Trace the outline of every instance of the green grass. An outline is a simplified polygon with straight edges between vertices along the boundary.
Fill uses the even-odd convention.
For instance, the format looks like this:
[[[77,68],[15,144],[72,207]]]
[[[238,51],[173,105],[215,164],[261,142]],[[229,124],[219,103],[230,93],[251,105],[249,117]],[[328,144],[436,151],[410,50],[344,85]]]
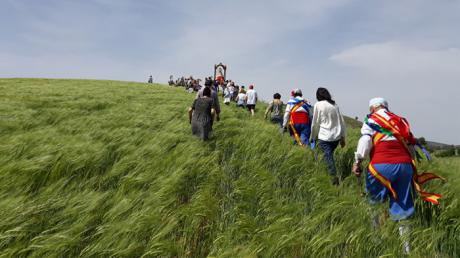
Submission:
[[[355,257],[402,256],[402,242],[397,233],[397,224],[388,220],[375,231],[371,223],[373,209],[361,195],[362,188],[356,178],[349,176],[352,157],[359,134],[359,129],[349,129],[347,148],[337,151],[337,164],[343,180],[340,187],[331,186],[324,164],[315,160],[313,152],[292,145],[292,140],[286,135],[280,135],[275,127],[262,119],[264,104],[260,104],[256,118],[249,117],[246,111],[223,105],[222,120],[213,127],[215,136],[210,142],[202,142],[192,136],[186,112],[194,97],[180,89],[159,85],[109,81],[24,79],[0,79],[0,257],[141,257]],[[418,201],[416,216],[410,221],[412,229],[411,240],[413,257],[460,257],[460,210],[458,199],[460,192],[460,159],[449,158],[421,164],[422,169],[436,171],[449,179],[446,184],[433,183],[429,187],[444,194],[440,209]],[[380,211],[388,209],[384,206],[375,207]]]

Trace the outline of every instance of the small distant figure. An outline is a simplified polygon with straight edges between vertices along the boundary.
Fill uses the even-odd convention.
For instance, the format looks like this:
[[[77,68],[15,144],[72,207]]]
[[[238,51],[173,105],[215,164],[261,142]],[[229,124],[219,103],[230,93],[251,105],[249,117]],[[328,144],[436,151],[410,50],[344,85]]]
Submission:
[[[218,94],[220,87],[220,81],[214,80],[212,86],[213,84],[213,88]]]
[[[249,89],[246,94],[247,96],[247,106],[248,110],[251,114],[253,117],[255,114],[255,108],[258,98],[257,93],[254,89],[254,85],[250,85],[249,88]]]
[[[153,83],[153,79],[152,75],[150,75],[148,81],[148,83]]]
[[[223,86],[222,93],[225,99],[225,89],[228,89],[231,85],[231,80],[227,80],[222,86]]]
[[[283,115],[282,115],[284,103],[281,100],[281,96],[279,93],[275,93],[272,102],[271,100],[268,107],[266,110],[265,115],[265,119],[267,119],[268,115],[271,113],[270,121],[273,123],[278,124],[280,128],[282,128],[283,122]]]
[[[195,99],[192,105],[189,109],[189,122],[191,125],[192,133],[198,137],[203,140],[208,140],[212,131],[212,125],[213,117],[216,113],[215,111],[213,99],[211,97],[211,89],[205,86],[202,92],[202,97]]]
[[[237,97],[239,93],[240,88],[241,87],[237,85],[233,85],[233,90],[232,101],[235,101],[236,102]]]
[[[200,81],[198,79],[197,82],[193,87],[193,92],[197,92],[203,87],[200,85]]]
[[[246,108],[244,107],[246,107],[246,103],[247,97],[243,87],[243,85],[240,89],[238,94],[236,98],[237,106],[238,107]]]
[[[226,88],[228,89],[230,96],[230,101],[234,101],[235,97],[235,87],[233,82],[232,82],[229,87]]]
[[[229,105],[231,101],[231,99],[233,92],[231,92],[229,88],[231,87],[227,87],[223,90],[224,100],[224,104]]]

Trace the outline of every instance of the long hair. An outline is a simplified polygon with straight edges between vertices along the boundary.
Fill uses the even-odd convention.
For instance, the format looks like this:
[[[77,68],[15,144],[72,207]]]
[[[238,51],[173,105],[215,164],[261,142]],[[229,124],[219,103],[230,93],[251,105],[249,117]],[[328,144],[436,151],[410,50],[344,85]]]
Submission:
[[[335,101],[334,100],[333,101],[329,92],[326,88],[320,88],[322,87],[318,88],[316,93],[316,97],[318,101],[322,101],[325,100],[329,102],[330,104],[335,105]]]

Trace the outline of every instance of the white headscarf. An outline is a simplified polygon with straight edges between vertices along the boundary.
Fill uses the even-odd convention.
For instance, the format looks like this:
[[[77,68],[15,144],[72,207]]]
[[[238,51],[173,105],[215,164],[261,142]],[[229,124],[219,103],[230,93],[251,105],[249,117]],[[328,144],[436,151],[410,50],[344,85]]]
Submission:
[[[388,108],[388,103],[385,99],[380,97],[375,97],[377,98],[372,98],[369,102],[369,107],[384,106],[384,107]]]

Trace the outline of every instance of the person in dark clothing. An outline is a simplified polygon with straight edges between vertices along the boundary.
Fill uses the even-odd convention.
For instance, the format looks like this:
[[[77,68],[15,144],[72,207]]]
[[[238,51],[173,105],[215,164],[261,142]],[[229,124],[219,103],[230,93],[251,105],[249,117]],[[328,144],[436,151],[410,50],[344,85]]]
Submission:
[[[203,92],[203,96],[195,99],[192,105],[189,109],[189,122],[191,125],[192,133],[197,136],[203,140],[208,140],[212,129],[212,119],[215,113],[215,109],[214,107],[213,100],[211,97],[211,89],[208,87],[204,87]]]
[[[215,110],[216,114],[215,115],[216,120],[219,121],[220,119],[220,112],[221,112],[219,100],[217,91],[215,89],[213,86],[204,86],[206,87],[201,87],[196,96],[196,98],[199,98],[204,96],[203,93],[204,89],[206,88],[210,89],[211,93],[210,97],[212,98],[213,102],[213,106]]]

